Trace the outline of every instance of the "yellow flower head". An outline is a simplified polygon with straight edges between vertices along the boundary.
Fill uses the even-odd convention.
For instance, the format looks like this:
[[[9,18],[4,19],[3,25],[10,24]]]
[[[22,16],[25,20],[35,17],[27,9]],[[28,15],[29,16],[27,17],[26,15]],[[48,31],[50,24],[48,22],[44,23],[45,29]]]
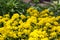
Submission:
[[[49,40],[47,36],[47,38],[40,39],[43,40]]]
[[[18,15],[20,14],[16,13],[14,15],[13,13],[12,19],[17,18],[20,16]]]
[[[0,19],[2,19],[2,16],[0,16]]]

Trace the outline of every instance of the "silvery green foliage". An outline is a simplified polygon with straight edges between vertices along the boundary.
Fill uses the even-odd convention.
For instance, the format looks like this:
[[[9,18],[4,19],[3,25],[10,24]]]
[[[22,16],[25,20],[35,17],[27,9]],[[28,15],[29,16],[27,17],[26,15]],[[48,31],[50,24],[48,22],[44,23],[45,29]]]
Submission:
[[[55,12],[55,16],[59,16],[60,14],[60,0],[56,0],[54,1],[53,2],[53,3],[49,4],[53,6],[48,7],[50,8],[47,9],[51,9],[50,10]],[[52,5],[52,4],[53,4],[54,5]]]

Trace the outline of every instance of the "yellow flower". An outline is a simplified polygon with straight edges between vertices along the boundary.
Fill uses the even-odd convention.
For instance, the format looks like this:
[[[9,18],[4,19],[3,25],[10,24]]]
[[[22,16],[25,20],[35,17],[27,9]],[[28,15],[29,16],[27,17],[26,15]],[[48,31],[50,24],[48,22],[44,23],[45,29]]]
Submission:
[[[0,19],[0,23],[4,21],[5,20]]]
[[[53,32],[49,35],[52,37],[56,37],[57,33],[55,32]]]
[[[13,24],[12,22],[12,25],[18,25],[18,22],[16,21],[15,20]]]
[[[33,38],[31,37],[27,40],[39,40],[37,38]]]
[[[44,38],[44,35],[39,35],[39,38]]]
[[[21,20],[20,19],[19,24],[22,24],[24,22]]]
[[[26,28],[30,28],[30,24],[28,23],[24,23],[23,27]]]
[[[16,33],[13,33],[13,38],[17,38],[17,37]]]
[[[23,33],[28,34],[30,34],[30,30],[28,30],[24,29],[23,32]]]
[[[0,16],[0,19],[2,19],[2,16]]]
[[[36,9],[31,12],[35,13],[39,13]]]
[[[34,8],[33,7],[29,7],[31,8],[27,9],[27,13],[32,11]]]
[[[36,13],[34,13],[33,16],[37,17],[39,15]]]
[[[43,30],[47,30],[47,28],[48,27],[44,26]]]
[[[55,13],[51,12],[50,11],[50,15],[53,15]]]
[[[47,36],[46,38],[40,39],[43,40],[49,40]]]
[[[44,14],[44,16],[48,16],[48,14]]]
[[[8,36],[15,38],[17,38],[17,36],[15,32],[9,32]]]
[[[27,18],[26,17],[26,16],[22,14],[20,15],[21,19]]]
[[[29,12],[29,13],[32,17],[34,13],[33,12]]]
[[[41,12],[39,13],[42,14],[49,13],[49,11],[50,10],[46,9]]]
[[[7,18],[5,17],[9,18],[10,17],[9,14],[5,14],[4,17]]]
[[[54,22],[54,25],[58,25],[58,22]]]
[[[16,26],[12,26],[11,29],[16,30],[19,28]]]
[[[0,37],[0,40],[5,40],[5,38],[4,37]]]
[[[13,13],[12,19],[18,18],[19,16],[18,12],[17,14],[16,12],[14,15]]]
[[[8,18],[3,18],[2,21],[8,21],[10,19]]]
[[[32,17],[28,19],[27,22],[31,23],[31,22],[36,24],[37,22],[36,17],[32,16],[30,16]]]
[[[58,27],[56,28],[59,33],[60,31],[60,26],[56,26]]]
[[[10,19],[9,16],[10,18],[9,14],[8,14],[1,16],[0,17],[0,26],[4,26],[2,27],[0,27],[0,40],[3,40],[8,36],[15,39],[16,38],[20,38],[21,37],[21,40],[25,40],[26,39],[26,35],[28,35],[27,38],[28,36],[27,40],[50,40],[48,39],[53,38],[57,36],[58,38],[56,40],[60,38],[56,35],[59,35],[60,33],[60,23],[58,21],[60,20],[60,16],[57,16],[57,17],[53,15],[54,13],[53,12],[49,12],[49,11],[50,10],[46,9],[41,12],[40,11],[40,15],[38,10],[33,8],[34,7],[29,7],[31,8],[27,9],[27,14],[28,12],[29,16],[25,16],[24,14],[19,15],[18,13],[13,14],[13,15]],[[24,36],[25,39],[22,38]],[[49,27],[52,29],[47,28]],[[26,19],[26,21],[23,20]],[[3,25],[2,23],[3,21]],[[50,14],[50,15],[49,16],[49,14]],[[49,32],[51,33],[48,33]]]
[[[50,26],[51,24],[50,23],[46,23],[46,26]]]
[[[30,18],[30,16],[27,16],[27,18]]]
[[[53,31],[57,30],[57,27],[55,26],[53,26],[51,30]]]
[[[46,9],[44,11],[49,13],[49,11],[50,10]]]
[[[30,37],[38,37],[39,35],[37,33],[33,32],[30,34]]]
[[[18,33],[19,38],[22,34],[22,32],[18,32]]]
[[[57,15],[56,20],[59,20],[60,18],[60,16],[58,16]]]

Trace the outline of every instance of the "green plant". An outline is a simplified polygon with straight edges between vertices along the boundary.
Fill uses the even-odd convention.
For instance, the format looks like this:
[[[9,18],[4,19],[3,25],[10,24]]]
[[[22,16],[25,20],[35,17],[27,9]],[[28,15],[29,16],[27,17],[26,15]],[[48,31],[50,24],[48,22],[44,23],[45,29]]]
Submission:
[[[55,14],[53,15],[58,16],[60,15],[60,0],[53,0],[55,1],[52,0],[51,2],[47,2],[43,1],[45,2],[43,3],[48,5],[41,8],[44,9],[49,9],[49,10],[54,12]]]
[[[60,2],[59,2],[60,0],[58,0],[50,4],[50,7],[48,8],[49,10],[54,11],[55,14],[55,16],[59,16],[60,15]],[[52,5],[53,4],[53,5]],[[51,5],[52,5],[52,6]]]
[[[0,15],[3,15],[7,13],[13,13],[11,15],[14,13],[19,13],[19,15],[22,11],[24,14],[25,11],[24,10],[28,8],[30,6],[29,3],[24,3],[23,1],[19,0],[0,0]]]
[[[38,0],[33,0],[34,3],[38,3],[40,1]]]

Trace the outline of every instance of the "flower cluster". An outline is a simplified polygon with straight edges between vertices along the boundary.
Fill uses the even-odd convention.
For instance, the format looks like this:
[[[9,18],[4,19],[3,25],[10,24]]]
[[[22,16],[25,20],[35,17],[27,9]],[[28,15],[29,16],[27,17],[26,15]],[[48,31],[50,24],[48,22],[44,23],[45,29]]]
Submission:
[[[2,16],[0,16],[0,40],[60,40],[60,23],[59,19],[60,21],[60,16],[55,16],[53,15],[55,14],[47,9],[44,10],[39,12],[38,10],[32,7],[31,6],[28,10],[27,8],[27,13],[25,13],[30,15],[27,16],[23,14],[19,15],[18,13],[14,13],[12,17],[10,18],[9,14],[6,14]]]

